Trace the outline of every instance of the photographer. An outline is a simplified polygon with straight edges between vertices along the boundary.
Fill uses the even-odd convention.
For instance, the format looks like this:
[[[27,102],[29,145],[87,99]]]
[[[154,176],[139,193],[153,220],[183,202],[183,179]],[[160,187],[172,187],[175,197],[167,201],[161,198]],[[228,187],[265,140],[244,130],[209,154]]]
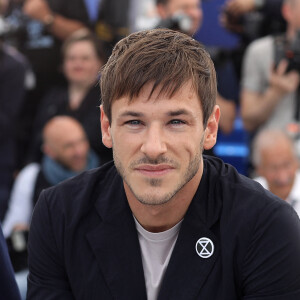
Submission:
[[[278,53],[278,46],[276,42],[277,38],[273,36],[268,36],[257,40],[250,44],[247,50],[244,58],[242,80],[241,107],[242,116],[245,128],[253,132],[264,127],[269,127],[286,128],[288,124],[295,121],[295,112],[297,105],[297,91],[299,84],[299,70],[291,69],[291,58],[286,55],[286,51],[282,51],[282,57],[276,58],[276,53]],[[285,0],[282,7],[282,14],[287,23],[287,29],[284,35],[287,51],[291,47],[297,37],[297,32],[300,27],[300,0]]]

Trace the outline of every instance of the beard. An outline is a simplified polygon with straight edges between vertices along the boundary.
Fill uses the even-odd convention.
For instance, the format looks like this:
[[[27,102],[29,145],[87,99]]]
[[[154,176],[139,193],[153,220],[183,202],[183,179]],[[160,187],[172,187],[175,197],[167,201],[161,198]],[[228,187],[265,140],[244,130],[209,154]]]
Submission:
[[[131,163],[127,171],[122,163],[113,147],[113,156],[115,165],[118,172],[137,200],[142,204],[151,206],[162,205],[169,202],[188,182],[192,180],[197,173],[200,167],[202,160],[203,144],[204,136],[203,134],[200,144],[199,150],[195,154],[190,160],[186,169],[183,175],[173,187],[171,187],[169,192],[161,193],[158,189],[163,186],[164,182],[164,178],[145,178],[146,183],[153,188],[150,192],[142,193],[138,193],[135,188],[135,183],[129,180],[128,175],[128,170],[134,170],[138,165],[143,164],[149,164],[156,165],[164,163],[168,164],[176,170],[180,170],[181,166],[180,163],[177,162],[164,156],[161,156],[154,160],[149,158],[146,156],[142,158]]]

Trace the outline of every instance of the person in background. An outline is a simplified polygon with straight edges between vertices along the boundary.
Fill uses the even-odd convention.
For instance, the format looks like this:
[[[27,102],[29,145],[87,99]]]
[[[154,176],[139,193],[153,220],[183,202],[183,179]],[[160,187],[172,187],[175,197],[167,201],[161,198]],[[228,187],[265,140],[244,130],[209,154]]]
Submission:
[[[224,6],[226,12],[227,11],[230,15],[237,16],[241,16],[250,12],[257,11],[261,11],[268,15],[272,15],[274,17],[282,18],[280,10],[281,10],[281,7],[284,0],[227,0]]]
[[[13,27],[17,27],[17,32],[12,31],[7,37],[6,40],[11,43],[22,53],[23,53],[30,63],[33,71],[34,77],[32,85],[26,92],[25,100],[21,110],[22,113],[19,119],[20,125],[18,129],[18,169],[22,168],[27,162],[25,153],[27,153],[30,146],[33,123],[40,102],[44,95],[54,86],[62,85],[66,82],[61,71],[61,60],[60,51],[63,41],[77,30],[89,27],[89,20],[87,10],[85,6],[84,0],[65,0],[61,1],[53,0],[10,0],[7,11],[6,19]]]
[[[96,154],[91,150],[84,130],[78,121],[68,116],[58,116],[49,120],[46,124],[43,130],[43,158],[41,163],[32,163],[24,167],[18,175],[14,183],[9,204],[9,208],[2,225],[4,235],[8,243],[12,262],[16,273],[16,278],[23,298],[25,299],[27,287],[26,279],[28,272],[26,243],[30,222],[32,212],[41,191],[62,181],[78,174],[85,170],[96,168],[99,164]],[[22,250],[15,240],[18,238],[24,241]]]
[[[97,83],[99,76],[99,72],[107,57],[102,52],[101,45],[95,36],[85,31],[79,31],[66,40],[62,48],[63,62],[63,71],[67,80],[68,84],[62,87],[55,87],[46,94],[38,109],[36,119],[34,123],[35,132],[33,134],[33,140],[31,149],[29,155],[29,161],[39,161],[40,157],[41,133],[41,129],[49,119],[57,115],[70,115],[79,121],[85,129],[89,141],[92,148],[99,157],[101,165],[102,164],[112,159],[112,152],[102,144],[101,137],[100,123],[98,118],[100,101],[100,89]]]
[[[12,48],[5,45],[0,36],[0,221],[2,221],[7,208],[10,191],[14,178],[14,173],[16,169],[17,161],[17,143],[16,128],[18,124],[18,119],[24,99],[25,87],[25,80],[26,66],[21,55],[20,55]]]
[[[220,110],[216,103],[217,89],[216,74],[212,60],[201,44],[188,35],[168,29],[154,29],[134,33],[118,42],[102,72],[100,82],[102,95],[101,116],[102,140],[106,146],[113,149],[114,160],[95,170],[85,172],[63,183],[42,192],[33,212],[28,243],[28,300],[39,299],[137,299],[141,300],[174,299],[179,300],[202,299],[226,300],[239,299],[270,299],[283,300],[300,298],[300,219],[289,204],[265,190],[256,182],[237,173],[236,169],[215,157],[203,156],[203,149],[210,149],[216,142]]]
[[[4,239],[1,227],[0,225],[0,267],[1,265],[0,272],[0,291],[1,299],[14,300],[21,300],[20,295],[14,276],[13,271],[8,253],[7,248],[7,246]]]
[[[258,133],[253,142],[253,162],[256,172],[259,177],[253,178],[257,181],[265,188],[267,189],[277,196],[291,204],[300,217],[300,178],[299,163],[295,147],[294,142],[286,132],[276,129],[265,129]]]
[[[246,129],[254,134],[258,130],[265,128],[281,128],[286,130],[290,123],[296,122],[299,117],[299,107],[297,98],[299,98],[299,69],[291,64],[288,55],[288,51],[295,39],[299,39],[300,19],[300,0],[285,0],[282,7],[282,14],[287,22],[287,30],[283,35],[277,36],[267,36],[256,40],[249,45],[247,49],[244,57],[241,86],[241,113],[244,125]]]
[[[157,0],[156,5],[158,14],[162,20],[176,16],[177,13],[182,13],[189,17],[190,21],[190,27],[184,32],[191,36],[201,27],[203,15],[201,7],[201,0]],[[221,111],[220,126],[221,130],[225,133],[230,133],[232,130],[235,117],[236,113],[236,106],[234,101],[230,99],[226,99],[219,93],[217,98],[217,102],[220,107]],[[218,68],[217,71],[218,74]],[[229,76],[229,74],[226,75]],[[217,79],[220,80],[220,78]]]

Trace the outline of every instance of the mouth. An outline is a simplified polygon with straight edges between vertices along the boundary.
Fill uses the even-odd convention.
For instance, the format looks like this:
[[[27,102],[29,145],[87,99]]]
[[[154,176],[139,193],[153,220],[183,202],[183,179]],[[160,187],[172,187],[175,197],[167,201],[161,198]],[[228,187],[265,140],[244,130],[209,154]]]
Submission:
[[[145,176],[150,177],[155,177],[164,176],[168,174],[174,170],[174,167],[165,164],[161,164],[159,165],[141,165],[135,168],[135,172],[136,171]]]

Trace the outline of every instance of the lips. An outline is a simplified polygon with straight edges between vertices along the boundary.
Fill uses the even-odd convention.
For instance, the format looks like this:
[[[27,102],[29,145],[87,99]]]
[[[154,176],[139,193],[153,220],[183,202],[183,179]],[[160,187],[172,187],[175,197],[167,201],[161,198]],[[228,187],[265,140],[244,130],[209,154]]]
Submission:
[[[174,167],[164,164],[162,164],[158,165],[140,165],[134,169],[144,175],[149,176],[154,176],[154,177],[158,176],[162,176],[167,174],[173,170],[174,170]]]

